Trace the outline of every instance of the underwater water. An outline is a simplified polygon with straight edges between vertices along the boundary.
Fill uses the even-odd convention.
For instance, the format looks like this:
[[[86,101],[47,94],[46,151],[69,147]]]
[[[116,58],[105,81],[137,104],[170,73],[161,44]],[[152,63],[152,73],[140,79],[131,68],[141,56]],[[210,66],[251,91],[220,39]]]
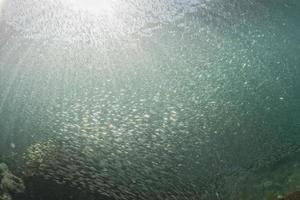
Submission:
[[[45,200],[246,200],[275,200],[300,189],[300,2],[293,0],[126,0],[1,0],[0,5],[0,164],[0,199]]]

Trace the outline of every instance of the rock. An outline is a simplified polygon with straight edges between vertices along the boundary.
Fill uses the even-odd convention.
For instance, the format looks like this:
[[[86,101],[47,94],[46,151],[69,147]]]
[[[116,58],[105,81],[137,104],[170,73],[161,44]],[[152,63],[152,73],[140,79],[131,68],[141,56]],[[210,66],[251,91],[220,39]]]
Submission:
[[[2,191],[10,193],[19,193],[24,192],[25,188],[25,187],[22,180],[21,179],[17,177],[12,174],[8,173],[2,178],[1,182],[1,186],[0,186]]]
[[[12,198],[10,194],[4,194],[0,196],[0,200],[12,200]]]
[[[8,166],[4,163],[0,163],[0,177],[2,177],[2,173],[3,174],[8,171],[9,171]]]
[[[11,173],[8,167],[5,163],[0,163],[0,200],[11,200],[11,194],[21,193],[25,191],[25,187],[23,181],[19,178]]]

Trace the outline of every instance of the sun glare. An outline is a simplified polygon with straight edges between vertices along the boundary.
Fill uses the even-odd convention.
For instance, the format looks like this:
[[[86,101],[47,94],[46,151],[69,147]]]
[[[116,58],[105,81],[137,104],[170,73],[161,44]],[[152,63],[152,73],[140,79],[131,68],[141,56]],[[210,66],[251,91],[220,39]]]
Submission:
[[[1,15],[3,7],[4,7],[5,0],[0,0],[0,15]]]
[[[77,10],[81,10],[89,12],[95,14],[112,14],[113,10],[112,0],[67,0],[70,1],[72,7]]]

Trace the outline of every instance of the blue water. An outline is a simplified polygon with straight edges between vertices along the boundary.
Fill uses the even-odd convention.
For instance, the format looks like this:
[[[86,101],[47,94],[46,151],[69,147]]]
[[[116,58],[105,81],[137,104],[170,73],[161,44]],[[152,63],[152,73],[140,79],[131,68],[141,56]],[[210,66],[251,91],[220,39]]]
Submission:
[[[300,4],[296,1],[216,1],[156,1],[134,2],[112,1],[110,11],[96,10],[90,11],[90,7],[73,7],[60,1],[26,1],[12,0],[5,3],[0,20],[0,139],[1,161],[7,163],[28,182],[27,191],[33,194],[29,199],[39,198],[51,199],[46,191],[33,184],[31,180],[40,181],[47,187],[59,190],[66,187],[70,192],[57,197],[61,199],[79,199],[69,194],[77,190],[88,196],[79,198],[94,199],[93,195],[115,199],[270,199],[299,188],[299,179],[291,171],[297,171],[299,161],[297,154],[300,149],[300,39]],[[288,185],[283,181],[293,176],[295,181]],[[247,185],[259,185],[251,189]]]

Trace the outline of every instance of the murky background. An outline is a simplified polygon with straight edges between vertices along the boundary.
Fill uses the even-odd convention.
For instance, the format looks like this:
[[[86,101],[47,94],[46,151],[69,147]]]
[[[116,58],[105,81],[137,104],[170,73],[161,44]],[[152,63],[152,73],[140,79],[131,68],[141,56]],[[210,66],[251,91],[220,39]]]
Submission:
[[[273,199],[292,191],[300,189],[300,160],[298,156],[300,149],[300,6],[299,1],[255,0],[115,0],[108,1],[101,0],[8,0],[0,2],[0,83],[0,143],[1,161],[7,163],[10,169],[25,181],[26,191],[22,199],[144,199],[148,200],[177,199]]]

